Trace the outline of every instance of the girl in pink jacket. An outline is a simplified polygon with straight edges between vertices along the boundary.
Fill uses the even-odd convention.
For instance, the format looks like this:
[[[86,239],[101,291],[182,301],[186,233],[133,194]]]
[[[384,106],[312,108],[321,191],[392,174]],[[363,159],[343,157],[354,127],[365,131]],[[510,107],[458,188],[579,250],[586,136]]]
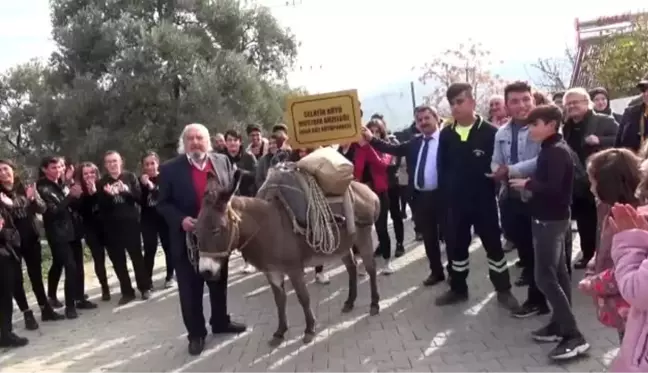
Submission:
[[[616,204],[612,209],[612,216],[608,222],[616,234],[613,239],[611,254],[614,264],[614,270],[619,292],[630,305],[625,328],[625,333],[618,356],[610,367],[610,372],[648,372],[648,221],[645,208],[640,208],[638,212],[633,206]]]
[[[642,174],[639,168],[640,159],[628,149],[622,149],[612,148],[596,153],[588,159],[587,171],[591,186],[591,190],[598,202],[597,210],[599,237],[596,253],[588,265],[586,276],[579,284],[580,289],[593,297],[594,303],[599,321],[609,327],[616,328],[622,341],[625,327],[625,319],[629,306],[619,292],[613,268],[611,253],[612,240],[615,233],[608,223],[611,206],[617,203],[637,206],[640,202],[636,194],[637,189],[642,179]]]

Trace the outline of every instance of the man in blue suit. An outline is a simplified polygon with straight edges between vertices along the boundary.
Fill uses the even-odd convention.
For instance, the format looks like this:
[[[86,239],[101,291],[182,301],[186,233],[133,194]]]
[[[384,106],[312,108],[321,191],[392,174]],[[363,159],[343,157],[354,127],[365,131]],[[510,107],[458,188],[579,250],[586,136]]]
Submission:
[[[175,267],[183,320],[188,333],[189,344],[188,349],[190,355],[199,355],[203,350],[207,333],[203,311],[203,290],[205,281],[196,270],[197,253],[190,256],[187,246],[186,234],[193,232],[197,216],[201,207],[209,173],[213,173],[226,189],[232,182],[235,168],[226,156],[212,152],[208,130],[202,124],[189,124],[183,130],[179,143],[178,156],[160,167],[158,211],[164,216],[170,230],[170,245]],[[245,331],[245,325],[231,321],[227,312],[227,296],[228,262],[224,260],[218,280],[207,282],[211,309],[210,325],[213,333],[239,333]]]
[[[441,258],[439,239],[439,228],[444,226],[445,216],[440,193],[438,189],[437,152],[439,141],[439,132],[438,127],[440,119],[435,109],[428,106],[420,106],[415,109],[416,124],[421,133],[409,141],[399,144],[392,144],[373,137],[371,131],[366,128],[362,129],[364,138],[378,151],[396,156],[405,158],[407,171],[409,179],[409,187],[413,189],[413,204],[417,205],[413,212],[416,225],[423,235],[423,240],[430,267],[431,274],[423,281],[425,286],[433,286],[445,279]]]

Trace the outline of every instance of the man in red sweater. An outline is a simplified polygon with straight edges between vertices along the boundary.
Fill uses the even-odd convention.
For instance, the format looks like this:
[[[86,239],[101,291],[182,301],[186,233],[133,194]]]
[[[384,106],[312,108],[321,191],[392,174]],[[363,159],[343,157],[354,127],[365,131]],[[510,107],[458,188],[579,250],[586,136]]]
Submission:
[[[174,259],[183,320],[188,333],[190,355],[199,355],[203,350],[207,333],[203,311],[203,290],[205,282],[196,270],[197,252],[189,257],[185,234],[193,232],[195,224],[202,202],[207,182],[207,173],[213,172],[224,187],[228,188],[232,182],[235,168],[226,156],[212,152],[208,130],[202,124],[189,124],[184,128],[179,143],[178,156],[160,167],[159,184],[158,210],[165,219],[170,230],[171,253]],[[231,321],[227,312],[228,259],[224,259],[221,265],[221,270],[217,280],[207,282],[211,309],[210,325],[213,333],[239,333],[247,330],[245,325]]]

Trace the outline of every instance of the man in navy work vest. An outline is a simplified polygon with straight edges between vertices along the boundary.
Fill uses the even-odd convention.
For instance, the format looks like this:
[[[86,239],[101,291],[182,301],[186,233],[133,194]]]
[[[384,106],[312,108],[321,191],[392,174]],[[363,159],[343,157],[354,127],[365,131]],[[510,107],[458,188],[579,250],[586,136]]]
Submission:
[[[392,144],[373,137],[370,130],[363,128],[363,136],[377,151],[405,158],[410,187],[413,187],[413,202],[416,206],[413,212],[416,225],[423,236],[424,245],[429,262],[431,273],[423,282],[425,286],[432,286],[445,280],[441,257],[439,239],[439,228],[445,224],[444,211],[438,189],[437,156],[437,151],[439,143],[439,117],[435,109],[428,106],[420,106],[415,109],[416,124],[421,133],[410,140],[400,144]]]
[[[448,89],[446,94],[454,119],[442,129],[439,137],[438,158],[438,169],[439,187],[447,207],[448,221],[446,240],[452,271],[449,290],[436,299],[435,303],[440,306],[454,304],[468,299],[467,277],[469,270],[469,250],[472,240],[471,227],[476,231],[486,251],[488,260],[489,277],[497,292],[498,302],[509,310],[517,309],[518,303],[512,294],[508,268],[501,241],[495,182],[486,175],[491,173],[491,166],[496,128],[475,113],[475,101],[471,85],[466,83],[454,83]]]

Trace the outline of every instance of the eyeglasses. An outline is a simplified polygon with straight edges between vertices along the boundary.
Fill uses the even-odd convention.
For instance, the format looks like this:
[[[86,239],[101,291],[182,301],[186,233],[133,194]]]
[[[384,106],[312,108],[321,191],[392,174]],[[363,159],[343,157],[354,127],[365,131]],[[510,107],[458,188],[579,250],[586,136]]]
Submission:
[[[575,106],[581,103],[584,103],[588,101],[589,100],[583,99],[578,100],[568,101],[564,102],[564,106]]]

